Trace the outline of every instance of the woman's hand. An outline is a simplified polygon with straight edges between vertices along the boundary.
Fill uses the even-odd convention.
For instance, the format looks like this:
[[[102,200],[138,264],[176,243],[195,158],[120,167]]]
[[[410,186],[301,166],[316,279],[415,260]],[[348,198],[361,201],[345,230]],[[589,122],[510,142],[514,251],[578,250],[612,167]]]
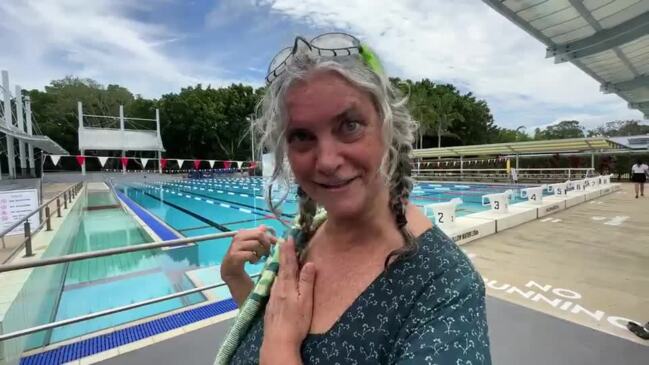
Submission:
[[[248,276],[244,269],[245,262],[257,263],[261,257],[268,254],[272,244],[275,244],[277,239],[268,233],[266,226],[262,225],[254,229],[246,230],[240,230],[233,238],[230,246],[225,256],[222,261],[220,269],[221,277],[226,282],[230,279],[238,279]]]
[[[260,364],[288,364],[301,363],[300,354],[300,349],[302,342],[310,330],[313,308],[313,290],[316,271],[314,263],[306,263],[300,270],[298,265],[293,238],[289,238],[285,243],[280,246],[280,262],[278,274],[273,284],[264,319],[264,336],[260,356]]]
[[[255,229],[239,231],[233,238],[232,242],[221,264],[220,270],[221,278],[227,285],[237,305],[241,307],[252,290],[255,285],[244,269],[245,262],[257,263],[262,256],[268,254],[271,245],[276,242],[276,238],[269,234],[266,227],[263,225]]]

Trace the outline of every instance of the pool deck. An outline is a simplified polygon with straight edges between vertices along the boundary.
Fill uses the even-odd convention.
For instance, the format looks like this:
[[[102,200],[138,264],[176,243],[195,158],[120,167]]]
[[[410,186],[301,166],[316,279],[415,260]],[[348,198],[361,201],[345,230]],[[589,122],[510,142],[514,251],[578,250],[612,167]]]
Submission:
[[[643,323],[649,320],[649,207],[649,197],[635,199],[632,184],[623,184],[621,190],[514,228],[475,241],[463,247],[485,279],[488,295],[642,344],[649,345],[649,341],[641,340],[623,327],[627,318]]]

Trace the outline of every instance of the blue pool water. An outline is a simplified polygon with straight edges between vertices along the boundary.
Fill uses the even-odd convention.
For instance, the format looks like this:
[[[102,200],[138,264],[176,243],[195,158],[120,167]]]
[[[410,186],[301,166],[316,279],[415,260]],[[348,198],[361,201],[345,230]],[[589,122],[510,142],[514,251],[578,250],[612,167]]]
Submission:
[[[201,286],[220,282],[218,267],[230,244],[229,238],[164,250],[158,249],[74,262],[68,268],[56,318],[58,320],[107,309]],[[255,227],[264,224],[275,229],[278,235],[283,235],[286,228],[272,215],[263,198],[264,182],[262,178],[245,178],[224,177],[216,179],[182,180],[159,182],[120,184],[115,188],[127,199],[143,208],[175,231],[178,236],[193,237],[207,234]],[[119,209],[120,214],[110,210],[87,212],[71,252],[82,252],[143,243],[152,240]],[[225,299],[230,296],[226,287],[203,294],[195,294],[56,329],[50,335],[50,343],[59,341],[209,300]],[[518,186],[475,184],[418,183],[411,197],[412,202],[420,206],[459,197],[465,202],[458,208],[458,216],[485,210],[481,203],[483,195],[500,192],[510,189],[515,190],[515,199],[519,200]],[[286,223],[291,222],[297,210],[294,193],[283,206],[282,220]],[[262,263],[247,266],[246,270],[251,274],[260,271]]]

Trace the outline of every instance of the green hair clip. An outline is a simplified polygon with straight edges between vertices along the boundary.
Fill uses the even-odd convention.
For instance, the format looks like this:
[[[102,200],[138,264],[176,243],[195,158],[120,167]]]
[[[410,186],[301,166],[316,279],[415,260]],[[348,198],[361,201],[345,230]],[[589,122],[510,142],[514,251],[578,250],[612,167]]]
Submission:
[[[384,75],[383,68],[379,59],[373,51],[365,44],[361,44],[359,48],[359,52],[364,62],[371,70],[380,75]]]

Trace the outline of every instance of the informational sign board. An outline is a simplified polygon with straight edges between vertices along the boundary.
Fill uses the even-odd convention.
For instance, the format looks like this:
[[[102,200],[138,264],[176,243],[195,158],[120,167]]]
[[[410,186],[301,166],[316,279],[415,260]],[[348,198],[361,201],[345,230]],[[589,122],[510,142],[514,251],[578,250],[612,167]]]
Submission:
[[[18,190],[0,191],[0,231],[2,231],[23,218],[28,214],[38,208],[39,204],[38,197],[38,189],[27,189],[25,190]],[[29,220],[32,231],[36,229],[40,223],[38,214],[34,214]],[[21,224],[9,233],[9,235],[24,234],[24,225]]]

